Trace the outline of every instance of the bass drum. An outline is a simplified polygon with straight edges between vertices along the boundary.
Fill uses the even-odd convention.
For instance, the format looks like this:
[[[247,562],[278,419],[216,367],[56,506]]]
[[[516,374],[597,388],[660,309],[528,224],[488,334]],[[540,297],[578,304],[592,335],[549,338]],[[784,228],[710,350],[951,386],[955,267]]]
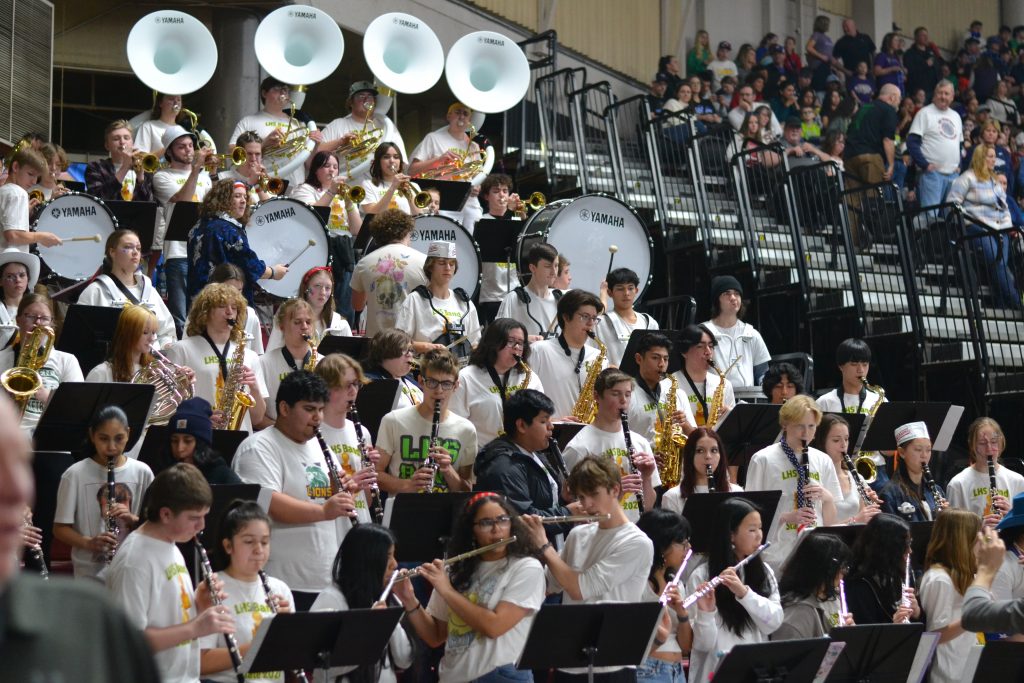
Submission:
[[[91,195],[79,192],[69,192],[42,205],[33,227],[36,231],[53,233],[63,240],[62,246],[48,247],[38,246],[40,257],[52,273],[61,278],[72,281],[83,281],[95,274],[102,264],[107,238],[119,227],[116,218],[103,201]],[[70,241],[74,238],[94,237],[98,235],[98,239]]]
[[[454,275],[451,286],[461,288],[472,298],[476,298],[482,278],[480,252],[478,244],[469,232],[457,222],[444,216],[417,216],[414,221],[415,229],[411,236],[410,245],[413,249],[426,254],[431,241],[455,242],[458,264],[458,272]]]
[[[542,242],[550,244],[560,253],[564,253],[571,263],[572,287],[598,294],[607,273],[610,256],[609,246],[617,246],[612,269],[625,266],[636,272],[640,282],[636,298],[638,302],[652,279],[653,242],[644,223],[630,206],[606,194],[596,193],[549,203],[528,220],[519,238],[517,250],[517,259],[520,273],[529,273],[526,258],[532,245]]]
[[[277,197],[257,205],[253,211],[246,228],[246,232],[250,246],[259,258],[268,266],[276,264],[289,264],[289,272],[282,280],[260,279],[257,284],[266,292],[279,298],[289,298],[297,296],[303,275],[312,268],[327,265],[329,252],[327,234],[323,223],[313,209],[301,202],[292,198]]]

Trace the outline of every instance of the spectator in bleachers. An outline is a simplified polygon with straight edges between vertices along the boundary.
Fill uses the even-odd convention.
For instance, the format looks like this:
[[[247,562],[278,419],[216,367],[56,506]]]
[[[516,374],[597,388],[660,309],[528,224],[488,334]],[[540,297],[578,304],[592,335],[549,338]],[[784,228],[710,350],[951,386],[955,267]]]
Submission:
[[[761,40],[756,50],[755,55],[757,64],[766,66],[770,63],[770,59],[772,48],[776,46],[781,47],[779,44],[779,35],[769,32]]]
[[[730,154],[735,154],[762,146],[764,142],[758,117],[755,112],[748,112],[734,137]],[[757,154],[750,156],[746,162],[749,167],[759,166],[774,167],[779,165],[781,158],[775,151],[765,150]]]
[[[839,91],[830,91],[826,93],[821,109],[820,116],[823,130],[829,129],[833,119],[837,116],[845,95]]]
[[[748,77],[757,65],[756,54],[754,47],[749,44],[743,44],[737,54],[736,62],[737,68],[737,78],[742,82],[746,82]]]
[[[778,127],[778,132],[773,124],[778,124],[770,107],[766,104],[760,104],[756,106],[754,111],[758,118],[761,131],[761,138],[766,144],[778,141],[781,137],[781,126]]]
[[[688,77],[700,74],[708,69],[708,65],[712,60],[712,56],[710,48],[710,41],[708,32],[704,30],[698,30],[696,34],[694,46],[687,54],[686,73]]]
[[[999,122],[1003,126],[1008,126],[1019,127],[1021,122],[1018,108],[1016,104],[1009,95],[1009,85],[1006,79],[1002,79],[996,83],[994,92],[987,102],[992,119]]]
[[[982,38],[983,23],[978,20],[971,21],[971,23],[968,31],[964,33],[963,39],[965,43],[972,39],[976,41],[980,42]]]
[[[788,80],[796,81],[799,75],[804,68],[801,57],[797,49],[797,40],[792,36],[787,36],[784,43],[784,66]],[[798,83],[798,88],[802,87]]]
[[[907,91],[912,92],[921,87],[929,97],[940,78],[940,66],[942,59],[937,47],[934,43],[930,42],[928,30],[922,26],[915,29],[914,34],[914,43],[903,53],[903,63],[907,71]]]
[[[971,83],[971,87],[980,102],[985,102],[995,90],[995,86],[1000,78],[999,72],[990,56],[986,54],[981,56],[975,63],[973,69],[973,77]]]
[[[918,181],[918,196],[921,206],[929,206],[942,203],[957,175],[963,138],[961,118],[950,107],[953,100],[953,86],[943,81],[934,90],[932,103],[919,111],[912,122],[907,141],[908,151],[919,170]]]
[[[787,74],[785,67],[785,57],[784,48],[780,45],[773,45],[769,49],[768,63],[760,65],[765,69],[766,77],[766,92],[769,97],[776,97],[782,85],[786,83],[793,83],[795,88],[795,78],[790,78]]]
[[[872,99],[875,93],[875,84],[868,74],[868,64],[865,62],[859,62],[856,66],[853,75],[847,79],[847,89],[850,95],[857,99],[862,104],[868,104]]]
[[[1009,75],[1013,82],[1019,86],[1024,83],[1024,46],[1022,46],[1018,53],[1016,61],[1011,68]]]
[[[658,71],[656,75],[656,79],[666,80],[667,86],[666,92],[674,96],[680,84],[684,81],[682,73],[682,67],[678,58],[672,55],[665,55],[659,60]]]
[[[902,39],[893,31],[884,36],[879,53],[875,58],[873,71],[878,87],[889,83],[897,86],[902,94],[905,88],[906,71],[900,57],[902,46]]]
[[[986,120],[985,122],[977,126],[975,134],[976,144],[985,144],[994,148],[997,156],[994,174],[1012,174],[1013,167],[1012,156],[1008,148],[999,144],[999,140],[1001,129],[999,123],[994,120]],[[973,155],[973,149],[969,153],[965,150],[963,163],[961,165],[961,171],[967,171],[971,166]],[[1009,195],[1013,197],[1015,185],[1011,180],[1009,188]]]
[[[862,62],[871,64],[876,48],[875,44],[871,37],[866,34],[858,32],[855,21],[848,18],[842,21],[843,36],[834,45],[833,54],[840,64],[843,72],[848,79],[853,75],[858,64]]]
[[[656,76],[650,86],[650,90],[646,97],[650,106],[653,116],[659,115],[662,111],[666,101],[667,81]]]
[[[831,157],[834,162],[838,165],[841,171],[845,171],[845,164],[843,157],[846,144],[846,135],[839,131],[833,130],[828,133],[822,141],[820,148]]]
[[[787,82],[782,84],[778,96],[769,101],[777,120],[784,121],[794,116],[800,116],[800,109],[798,103],[795,84]]]
[[[900,100],[900,91],[893,85],[889,84],[881,87],[877,100],[864,106],[848,127],[845,152],[846,166],[848,172],[863,183],[873,184],[892,180],[895,162],[895,141],[898,119],[895,107]]]
[[[802,121],[798,118],[794,117],[786,120],[783,135],[781,142],[785,154],[788,158],[788,166],[792,168],[798,166],[808,166],[816,164],[822,161],[829,161],[833,159],[818,147],[805,140],[801,133]]]
[[[829,16],[819,15],[814,20],[812,35],[806,44],[805,49],[808,65],[813,71],[812,87],[817,91],[824,91],[827,77],[832,73],[832,68],[836,61],[833,55],[834,44],[832,39],[828,34],[830,23]]]
[[[716,59],[708,64],[708,70],[712,75],[712,90],[718,90],[721,86],[722,77],[731,76],[736,77],[738,72],[736,63],[730,59],[730,54],[732,49],[731,44],[727,41],[721,41],[718,45],[716,55]]]
[[[801,132],[803,137],[809,140],[816,140],[821,138],[822,134],[822,130],[821,123],[813,107],[802,107],[800,114],[801,122]]]
[[[728,113],[728,119],[730,123],[735,130],[740,130],[742,124],[744,123],[746,115],[756,110],[755,94],[751,85],[743,85],[738,92],[738,104]],[[777,118],[771,112],[771,108],[768,107],[769,114],[771,114],[770,123],[768,130],[771,135],[775,137],[781,136],[782,130]]]
[[[798,83],[798,90],[800,94],[799,102],[801,110],[806,107],[810,107],[814,109],[816,115],[820,115],[821,104],[814,90],[808,87],[801,89]]]

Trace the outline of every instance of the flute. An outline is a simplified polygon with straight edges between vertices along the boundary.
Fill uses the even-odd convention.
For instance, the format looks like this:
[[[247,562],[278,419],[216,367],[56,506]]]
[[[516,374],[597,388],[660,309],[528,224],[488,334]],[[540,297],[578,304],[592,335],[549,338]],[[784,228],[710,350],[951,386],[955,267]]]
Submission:
[[[612,517],[609,513],[604,514],[586,515],[575,515],[559,516],[541,517],[541,524],[556,524],[580,522],[588,523],[593,522],[607,521]]]
[[[665,588],[660,596],[659,601],[662,605],[666,605],[668,601],[667,593],[670,586],[678,586],[681,580],[684,575],[684,571],[691,557],[693,552],[692,548],[689,548],[680,566],[672,580],[666,584]]]
[[[632,443],[628,419],[628,413],[624,410],[620,410],[620,419],[622,424],[623,434],[627,452],[627,456],[631,467],[635,472],[636,470],[634,463],[635,451]],[[643,514],[645,508],[642,490],[634,493],[637,502],[639,514]]]
[[[361,460],[364,466],[368,464],[372,466],[367,457],[366,452],[366,444],[356,405],[354,401],[349,404],[350,419],[353,423],[357,438],[357,442],[360,454]],[[370,489],[370,505],[373,522],[377,524],[381,524],[384,516],[381,500],[380,489],[375,479]]]
[[[695,592],[685,598],[682,604],[685,610],[687,609],[699,600],[712,592],[716,587],[722,583],[721,575],[712,578]],[[771,545],[771,542],[766,542],[761,545],[752,553],[738,562],[732,569],[737,571],[750,561],[755,558]]]
[[[839,584],[839,595],[840,605],[839,626],[845,625],[845,617],[848,613],[847,601],[845,591],[845,584],[843,579],[840,579]]]
[[[215,606],[219,606],[223,603],[217,593],[213,580],[213,571],[206,551],[197,533],[193,540],[200,555],[202,576],[207,585],[211,601]],[[245,675],[240,672],[242,661],[239,651],[237,642],[233,634],[225,632],[224,637],[236,676],[239,683],[245,683]]]
[[[267,574],[261,569],[257,572],[265,594],[265,601],[272,614],[278,614],[277,602],[272,598],[271,589]],[[300,683],[309,683],[304,671],[300,669],[291,672]]]
[[[444,560],[444,567],[450,566],[450,565],[478,555],[484,554],[498,548],[508,545],[517,541],[517,536],[513,536],[485,546],[468,551]],[[400,577],[395,580],[394,583],[412,578],[419,575],[421,572],[419,568],[413,568]]]
[[[910,555],[908,554],[905,564],[905,574],[901,592],[901,606],[905,608],[911,608],[911,601],[907,593],[910,587],[911,563]],[[903,618],[902,623],[910,623],[909,615]]]

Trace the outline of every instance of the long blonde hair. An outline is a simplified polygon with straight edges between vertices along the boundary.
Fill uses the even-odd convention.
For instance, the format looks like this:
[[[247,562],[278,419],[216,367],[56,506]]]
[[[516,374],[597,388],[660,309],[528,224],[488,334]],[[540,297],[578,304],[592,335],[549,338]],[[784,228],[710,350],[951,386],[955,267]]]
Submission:
[[[986,159],[989,150],[995,150],[995,147],[982,143],[976,146],[971,159],[970,167],[979,181],[987,182],[994,179],[994,173],[987,168]]]
[[[969,427],[968,432],[968,438],[969,462],[973,464],[976,460],[976,447],[981,431],[986,428],[992,429],[1001,443],[1000,452],[1001,455],[1006,445],[1005,437],[1000,425],[994,419],[987,417],[981,417],[973,421]]]
[[[977,563],[973,550],[973,545],[977,534],[981,527],[981,520],[978,515],[970,511],[950,507],[942,511],[936,518],[925,558],[925,567],[940,566],[946,570],[959,594],[963,595],[971,584],[977,569]]]

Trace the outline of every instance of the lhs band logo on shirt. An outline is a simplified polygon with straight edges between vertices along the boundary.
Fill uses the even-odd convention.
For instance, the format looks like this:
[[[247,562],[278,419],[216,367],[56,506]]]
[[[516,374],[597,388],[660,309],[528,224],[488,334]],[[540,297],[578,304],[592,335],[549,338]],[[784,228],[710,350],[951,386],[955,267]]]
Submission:
[[[421,436],[401,435],[399,449],[400,458],[399,479],[411,479],[417,470],[421,467],[429,454],[430,444],[430,436]],[[451,454],[453,465],[457,464],[461,448],[461,443],[458,439],[440,438],[440,445]],[[435,481],[436,486],[447,486],[439,471]]]

